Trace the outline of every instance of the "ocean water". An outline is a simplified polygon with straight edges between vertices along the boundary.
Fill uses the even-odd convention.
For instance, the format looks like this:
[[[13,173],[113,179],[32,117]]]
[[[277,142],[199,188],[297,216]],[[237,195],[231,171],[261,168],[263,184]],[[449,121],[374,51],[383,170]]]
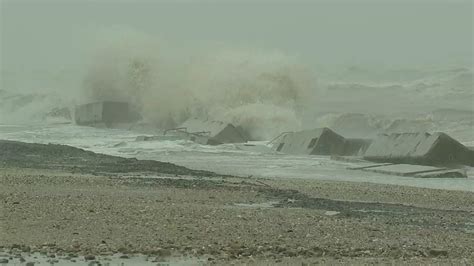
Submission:
[[[290,106],[279,104],[288,91],[274,97],[275,101],[236,104],[232,106],[220,106],[235,115],[228,122],[241,122],[248,131],[256,132],[261,141],[254,142],[252,146],[233,144],[214,146],[201,145],[184,140],[138,141],[134,140],[143,133],[121,129],[104,129],[77,126],[72,123],[57,123],[62,120],[47,118],[46,113],[54,107],[67,106],[72,103],[66,95],[52,92],[41,93],[4,87],[0,89],[0,139],[16,140],[28,142],[65,144],[105,154],[165,161],[196,169],[208,170],[224,174],[270,178],[302,178],[324,180],[381,183],[443,189],[474,191],[474,168],[467,168],[468,179],[433,178],[421,179],[347,170],[351,163],[331,160],[323,156],[296,156],[277,153],[268,148],[267,141],[280,132],[288,130],[294,131],[307,128],[330,127],[345,137],[370,138],[382,133],[423,131],[432,132],[445,132],[467,146],[474,146],[474,87],[472,68],[449,68],[370,70],[353,67],[333,72],[321,73],[317,87],[313,89],[310,105],[306,99]],[[254,96],[235,93],[239,97],[248,97]],[[285,115],[271,115],[273,111]],[[266,85],[258,81],[255,86]],[[253,82],[247,79],[247,84]]]
[[[258,178],[298,178],[337,181],[364,182],[456,190],[474,191],[474,168],[468,168],[468,178],[419,178],[395,176],[345,169],[356,165],[352,163],[332,160],[326,156],[296,156],[277,153],[268,148],[265,141],[253,142],[253,146],[243,146],[239,144],[229,144],[217,146],[200,145],[189,141],[180,140],[170,141],[135,141],[136,137],[142,134],[126,130],[110,129],[101,129],[77,126],[72,124],[54,125],[0,125],[0,139],[4,139],[38,143],[45,143],[65,144],[100,153],[142,159],[148,159],[169,162],[195,169],[208,170],[223,174],[229,174],[241,176],[250,176]]]

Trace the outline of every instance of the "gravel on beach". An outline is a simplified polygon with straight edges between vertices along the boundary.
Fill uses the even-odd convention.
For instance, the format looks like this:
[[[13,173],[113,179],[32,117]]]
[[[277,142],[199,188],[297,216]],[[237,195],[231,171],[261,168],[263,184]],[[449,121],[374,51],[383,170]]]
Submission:
[[[443,264],[470,265],[474,260],[474,193],[363,183],[321,181],[300,179],[278,180],[231,177],[150,161],[133,163],[142,167],[120,168],[115,160],[123,160],[118,157],[99,156],[105,163],[95,162],[89,169],[84,162],[97,155],[74,148],[60,147],[65,150],[58,155],[51,154],[22,165],[22,160],[48,153],[48,145],[33,147],[22,154],[2,151],[0,142],[0,248],[6,255],[0,259],[20,261],[21,254],[41,254],[52,259],[82,260],[87,261],[118,254],[125,260],[138,254],[151,262],[171,260],[175,258],[200,258],[199,263],[220,264],[287,264],[310,265],[315,263],[356,264],[388,263],[405,264]],[[67,164],[61,164],[61,156]]]

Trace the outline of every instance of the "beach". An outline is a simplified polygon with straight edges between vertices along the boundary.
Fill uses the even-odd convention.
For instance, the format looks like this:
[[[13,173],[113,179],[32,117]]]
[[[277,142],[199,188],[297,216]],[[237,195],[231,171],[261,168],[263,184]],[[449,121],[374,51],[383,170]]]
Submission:
[[[469,265],[474,259],[474,193],[467,191],[452,191],[380,184],[341,182],[304,179],[274,179],[228,176],[151,161],[142,161],[98,154],[62,145],[25,144],[18,142],[3,142],[0,178],[0,197],[2,209],[0,245],[6,260],[19,263],[21,258],[35,259],[31,254],[56,262],[82,261],[103,263],[115,256],[126,262],[138,256],[151,265],[166,263],[177,265],[186,262],[192,265],[209,264],[291,264],[310,265],[314,263],[355,264],[380,263]],[[120,169],[119,164],[140,166]],[[42,160],[22,160],[36,157]],[[67,163],[57,164],[62,160]]]

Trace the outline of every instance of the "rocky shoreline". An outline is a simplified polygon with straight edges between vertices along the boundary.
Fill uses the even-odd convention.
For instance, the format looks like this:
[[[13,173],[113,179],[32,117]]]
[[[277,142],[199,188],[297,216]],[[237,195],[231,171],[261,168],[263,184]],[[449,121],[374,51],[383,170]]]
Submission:
[[[474,259],[474,193],[364,183],[334,182],[299,179],[277,180],[224,176],[204,171],[196,171],[171,164],[101,155],[62,145],[47,145],[0,141],[0,200],[1,204],[0,231],[0,262],[24,263],[49,260],[53,263],[80,262],[104,265],[122,261],[126,264],[159,265],[164,262],[171,265],[222,264],[285,265],[394,263],[399,264],[444,264],[469,265]]]

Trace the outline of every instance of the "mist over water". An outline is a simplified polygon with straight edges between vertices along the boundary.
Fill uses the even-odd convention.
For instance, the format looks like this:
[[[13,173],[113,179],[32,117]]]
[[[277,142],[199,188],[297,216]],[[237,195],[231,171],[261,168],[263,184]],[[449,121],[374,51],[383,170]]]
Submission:
[[[279,132],[301,127],[301,113],[310,103],[317,90],[314,74],[296,58],[279,52],[271,52],[260,50],[249,50],[230,48],[221,48],[204,52],[189,50],[177,58],[169,58],[161,54],[175,54],[179,51],[160,49],[158,42],[153,42],[150,36],[139,40],[127,37],[128,43],[119,42],[109,43],[114,37],[109,38],[107,47],[99,49],[88,68],[84,80],[84,96],[87,101],[117,100],[130,102],[143,116],[144,121],[162,128],[174,128],[189,118],[196,118],[224,121],[243,126],[258,138],[267,138]]]
[[[472,57],[472,41],[468,36],[473,30],[466,26],[471,19],[463,3],[449,5],[441,3],[430,5],[426,3],[402,4],[391,2],[378,5],[362,1],[358,4],[278,5],[273,6],[233,4],[233,11],[246,10],[249,18],[235,17],[228,5],[193,6],[193,12],[188,12],[180,6],[161,6],[157,9],[144,3],[134,5],[116,4],[117,12],[101,11],[110,8],[105,2],[95,4],[88,27],[78,28],[84,20],[77,12],[91,10],[89,6],[74,2],[75,11],[68,5],[30,5],[4,5],[2,11],[2,77],[0,91],[0,123],[42,123],[52,109],[105,100],[127,101],[143,116],[143,122],[162,129],[174,127],[191,117],[223,121],[242,126],[256,139],[269,139],[281,132],[327,126],[349,137],[371,137],[380,132],[427,131],[448,131],[464,141],[472,141],[474,101]],[[181,14],[197,25],[198,30],[178,25],[170,14]],[[27,14],[38,17],[38,25],[19,19]],[[70,20],[61,18],[68,27],[62,27],[57,21],[59,14],[70,15]],[[140,15],[130,16],[119,13],[129,9]],[[155,24],[141,18],[157,18]],[[28,40],[37,35],[37,42]],[[401,13],[405,19],[400,21]]]
[[[129,29],[104,29],[85,45],[92,48],[80,70],[74,73],[64,72],[54,76],[48,73],[42,73],[46,86],[15,87],[4,81],[0,94],[0,123],[37,123],[43,121],[52,109],[66,107],[71,109],[78,104],[101,101],[126,101],[142,115],[142,122],[163,129],[177,127],[188,118],[196,118],[223,121],[245,128],[254,139],[269,139],[282,132],[327,126],[348,137],[373,137],[380,132],[447,131],[463,141],[473,142],[472,135],[469,131],[474,129],[473,114],[473,68],[453,66],[398,68],[372,68],[368,66],[341,66],[334,70],[321,71],[304,63],[300,57],[273,50],[255,49],[238,47],[174,48],[168,41],[164,46],[158,37]],[[8,73],[4,71],[5,77],[9,78]]]

